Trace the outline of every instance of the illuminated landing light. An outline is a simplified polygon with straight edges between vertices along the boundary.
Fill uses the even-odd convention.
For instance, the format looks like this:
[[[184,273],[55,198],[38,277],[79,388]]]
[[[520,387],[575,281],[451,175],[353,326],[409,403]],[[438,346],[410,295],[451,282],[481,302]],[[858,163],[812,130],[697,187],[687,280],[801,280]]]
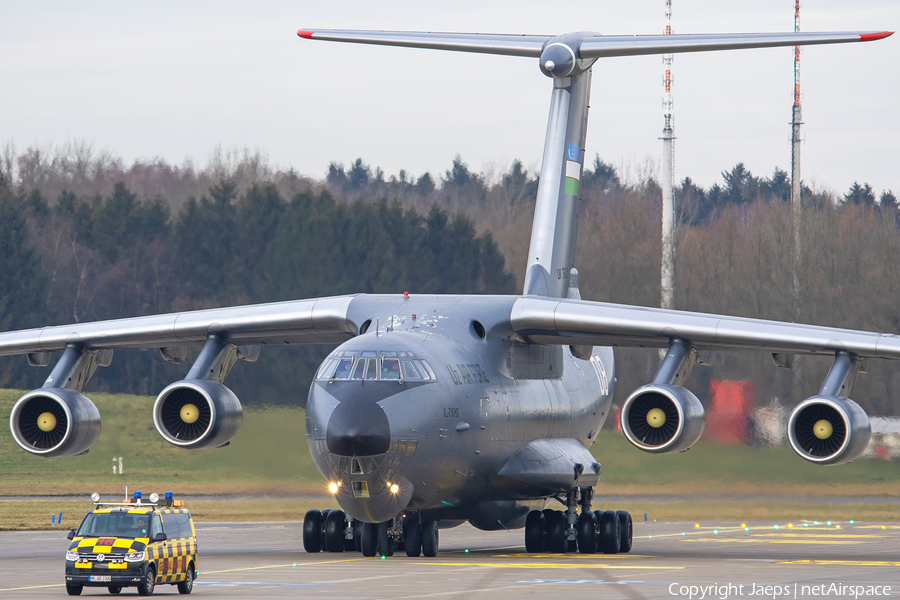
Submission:
[[[775,524],[777,525],[774,525],[774,529],[779,529],[779,525]]]
[[[840,529],[840,525],[838,525],[840,524],[836,525],[836,529]]]
[[[648,424],[652,427],[657,429],[663,426],[666,421],[666,417],[665,413],[662,409],[658,408],[654,408],[647,412],[646,420]]]
[[[328,484],[328,489],[330,493],[335,494],[338,492],[339,488],[338,484],[333,482],[332,482]]]
[[[389,488],[391,494],[397,494],[399,491],[399,485],[397,484],[391,484]]]
[[[788,528],[792,528],[793,526],[790,522],[788,525]]]
[[[38,418],[37,424],[40,430],[44,432],[48,432],[53,431],[56,427],[57,423],[57,419],[52,413],[48,412],[43,412]]]
[[[746,524],[744,523],[742,523],[741,526],[741,528],[746,528]]]
[[[816,437],[821,440],[829,439],[833,432],[833,426],[829,421],[825,419],[821,419],[814,424],[813,428],[813,432]]]
[[[699,528],[700,527],[699,523],[696,523],[695,526],[695,528]]]

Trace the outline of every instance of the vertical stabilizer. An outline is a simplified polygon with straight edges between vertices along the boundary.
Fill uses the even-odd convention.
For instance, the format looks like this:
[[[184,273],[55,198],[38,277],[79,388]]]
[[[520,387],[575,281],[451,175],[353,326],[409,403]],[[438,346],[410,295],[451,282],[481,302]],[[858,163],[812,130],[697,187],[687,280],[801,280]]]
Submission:
[[[523,293],[564,298],[568,295],[570,271],[574,265],[577,230],[577,211],[581,193],[580,187],[582,174],[592,72],[588,69],[576,76],[555,77],[542,162],[525,282]]]

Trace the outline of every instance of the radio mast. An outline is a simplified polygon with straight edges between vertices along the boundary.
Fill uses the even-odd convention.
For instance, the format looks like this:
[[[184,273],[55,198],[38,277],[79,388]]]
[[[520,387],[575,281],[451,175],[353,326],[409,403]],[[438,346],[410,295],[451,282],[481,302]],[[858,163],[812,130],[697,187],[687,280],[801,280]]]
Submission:
[[[792,292],[794,303],[794,312],[793,317],[795,321],[800,319],[800,285],[799,276],[801,264],[801,196],[800,155],[800,127],[802,123],[800,96],[800,46],[794,46],[794,95],[792,113],[792,147],[791,198],[794,241],[793,254],[793,269]],[[799,33],[800,0],[795,0],[794,31]]]
[[[663,106],[664,126],[662,135],[663,145],[663,160],[661,181],[662,195],[662,249],[661,272],[661,308],[671,309],[675,308],[674,286],[675,250],[674,227],[674,202],[673,198],[674,186],[674,126],[671,71],[673,60],[673,54],[663,54],[664,73],[664,89]],[[672,0],[666,0],[666,22],[665,35],[671,35]]]

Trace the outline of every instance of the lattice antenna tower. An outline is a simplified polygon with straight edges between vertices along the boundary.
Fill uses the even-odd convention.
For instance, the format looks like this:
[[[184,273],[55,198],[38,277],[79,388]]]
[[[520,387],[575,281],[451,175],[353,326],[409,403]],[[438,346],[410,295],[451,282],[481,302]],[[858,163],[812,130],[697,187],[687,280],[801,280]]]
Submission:
[[[800,71],[800,46],[794,46],[794,88],[792,114],[792,144],[791,157],[792,161],[791,184],[792,217],[794,233],[792,293],[794,302],[794,319],[800,319],[800,286],[799,275],[801,268],[801,186],[800,163],[800,149],[801,139],[800,130],[802,122],[801,114]],[[800,0],[794,0],[794,32],[800,32]]]
[[[675,253],[674,221],[674,122],[672,88],[672,67],[674,54],[663,54],[664,76],[664,87],[663,106],[664,126],[662,135],[663,145],[663,160],[661,181],[662,195],[662,249],[661,272],[661,308],[675,308],[674,287]],[[672,0],[666,0],[666,23],[665,34],[672,35]]]

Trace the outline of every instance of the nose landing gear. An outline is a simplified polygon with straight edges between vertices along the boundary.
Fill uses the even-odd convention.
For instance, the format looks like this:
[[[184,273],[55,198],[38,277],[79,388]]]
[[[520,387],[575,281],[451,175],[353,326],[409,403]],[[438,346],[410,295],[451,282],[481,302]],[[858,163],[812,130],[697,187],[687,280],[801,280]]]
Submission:
[[[543,552],[560,553],[577,551],[587,554],[599,552],[610,554],[630,551],[632,547],[633,532],[631,515],[626,511],[591,511],[591,503],[593,496],[593,488],[573,488],[566,495],[566,511],[557,511],[546,509],[542,511],[532,511],[527,515],[525,527],[525,541],[526,551],[530,553],[539,553]]]
[[[380,523],[366,523],[347,517],[343,511],[328,509],[321,511],[313,509],[306,513],[303,523],[303,546],[307,553],[357,551],[367,557],[382,556],[392,556],[397,549],[404,548],[408,557],[436,557],[439,545],[438,522],[433,519],[420,520],[419,514],[400,515],[394,519]]]

